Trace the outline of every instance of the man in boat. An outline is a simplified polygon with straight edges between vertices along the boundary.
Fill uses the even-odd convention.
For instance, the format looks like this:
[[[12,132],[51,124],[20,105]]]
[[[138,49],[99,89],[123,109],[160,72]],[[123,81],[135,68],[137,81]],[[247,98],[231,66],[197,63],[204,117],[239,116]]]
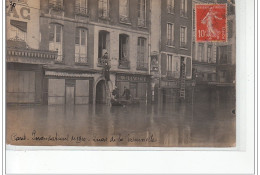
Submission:
[[[126,100],[130,100],[131,95],[130,94],[130,90],[128,88],[124,87],[124,91],[122,96],[126,96],[125,97]]]

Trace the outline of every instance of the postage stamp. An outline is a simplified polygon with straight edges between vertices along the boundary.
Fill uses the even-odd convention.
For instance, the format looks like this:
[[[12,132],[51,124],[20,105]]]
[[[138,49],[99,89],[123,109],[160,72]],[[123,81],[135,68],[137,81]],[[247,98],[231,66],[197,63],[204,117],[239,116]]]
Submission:
[[[227,38],[227,17],[226,19],[227,11],[227,5],[225,4],[198,4],[195,9],[196,11],[196,40],[200,42],[207,41],[226,42]]]

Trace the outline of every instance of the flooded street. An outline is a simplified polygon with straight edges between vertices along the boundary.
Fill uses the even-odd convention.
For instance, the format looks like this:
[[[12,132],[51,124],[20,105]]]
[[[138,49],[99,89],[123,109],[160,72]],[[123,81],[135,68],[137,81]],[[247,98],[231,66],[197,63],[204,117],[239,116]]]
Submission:
[[[198,104],[194,105],[188,104],[173,103],[161,106],[148,104],[144,104],[133,106],[119,107],[111,107],[107,105],[85,105],[65,106],[61,105],[55,106],[7,106],[7,143],[15,145],[45,145],[102,146],[147,146],[188,147],[186,146],[199,147],[203,146],[212,147],[226,147],[235,146],[236,134],[235,115],[231,112],[233,105],[226,105]]]

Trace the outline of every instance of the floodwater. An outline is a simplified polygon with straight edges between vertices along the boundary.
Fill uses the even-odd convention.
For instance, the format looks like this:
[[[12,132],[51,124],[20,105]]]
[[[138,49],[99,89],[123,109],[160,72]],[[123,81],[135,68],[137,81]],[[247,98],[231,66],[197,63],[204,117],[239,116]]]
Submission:
[[[189,104],[172,103],[170,104],[159,105],[144,104],[122,107],[113,107],[106,105],[82,105],[68,106],[64,105],[50,106],[45,105],[23,106],[7,106],[6,133],[7,144],[18,145],[56,145],[79,146],[141,146],[145,147],[149,146],[164,147],[228,147],[235,146],[236,140],[236,120],[235,116],[232,112],[234,105],[228,104],[197,103],[193,105]]]

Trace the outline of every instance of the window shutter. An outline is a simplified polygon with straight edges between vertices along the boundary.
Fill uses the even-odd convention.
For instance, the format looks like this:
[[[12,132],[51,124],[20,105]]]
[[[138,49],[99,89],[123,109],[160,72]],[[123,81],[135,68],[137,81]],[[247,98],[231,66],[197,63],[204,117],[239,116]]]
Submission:
[[[166,54],[162,54],[161,57],[161,73],[162,75],[166,75],[167,63],[167,55]]]

